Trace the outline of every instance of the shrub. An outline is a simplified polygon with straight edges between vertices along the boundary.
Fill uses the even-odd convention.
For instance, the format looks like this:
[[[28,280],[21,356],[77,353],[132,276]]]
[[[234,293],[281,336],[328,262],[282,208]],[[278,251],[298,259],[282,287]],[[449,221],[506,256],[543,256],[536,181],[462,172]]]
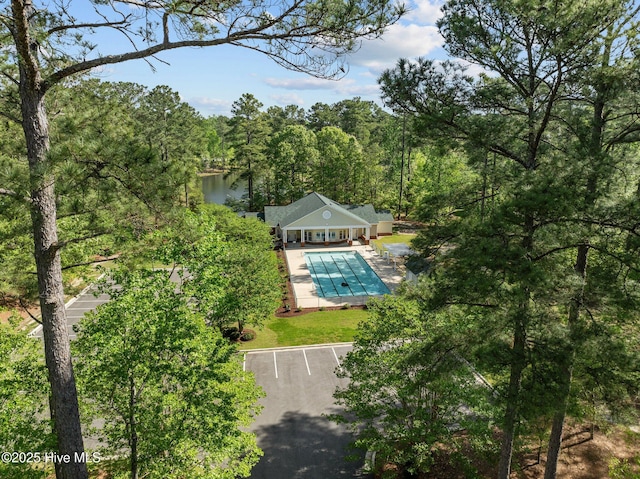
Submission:
[[[251,332],[244,332],[241,337],[241,341],[250,341],[254,339],[255,339],[255,333]]]
[[[343,310],[345,310],[350,309],[350,305],[349,303],[345,303],[341,308]]]
[[[239,336],[239,331],[237,327],[225,327],[223,328],[222,329],[222,336],[225,338],[232,340],[237,340]]]

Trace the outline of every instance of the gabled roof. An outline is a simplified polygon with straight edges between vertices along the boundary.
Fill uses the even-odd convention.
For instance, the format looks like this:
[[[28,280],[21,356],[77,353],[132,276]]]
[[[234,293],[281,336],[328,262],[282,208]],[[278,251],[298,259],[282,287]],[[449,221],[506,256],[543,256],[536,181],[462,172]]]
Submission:
[[[286,206],[265,206],[265,222],[273,226],[279,225],[284,226],[313,212],[318,209],[335,203],[318,193],[312,192],[306,196]]]
[[[377,211],[378,221],[394,222],[394,217],[389,210],[384,210],[380,211]]]
[[[336,210],[344,212],[347,215],[353,215],[371,224],[377,224],[380,220],[373,206],[369,204],[362,206],[341,205],[316,192],[312,192],[306,196],[286,206],[265,206],[265,222],[274,227],[278,225],[285,227],[322,208],[328,206]]]

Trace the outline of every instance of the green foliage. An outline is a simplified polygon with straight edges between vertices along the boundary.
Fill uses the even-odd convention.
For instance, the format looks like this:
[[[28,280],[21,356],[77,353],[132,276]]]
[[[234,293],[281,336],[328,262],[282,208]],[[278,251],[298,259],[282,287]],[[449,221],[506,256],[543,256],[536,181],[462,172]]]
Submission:
[[[25,332],[18,329],[17,322],[12,321],[8,324],[0,323],[0,451],[12,453],[43,452],[53,450],[55,442],[50,422],[44,418],[47,410],[46,406],[48,398],[47,373],[38,340],[27,337]],[[42,466],[17,460],[16,463],[0,462],[0,476],[21,479],[34,478],[34,467]]]
[[[263,104],[256,99],[252,94],[246,93],[232,105],[231,134],[233,139],[234,155],[233,162],[240,170],[242,179],[247,180],[248,198],[247,211],[260,211],[265,203],[256,202],[256,181],[264,171],[266,158],[265,153],[269,128],[265,114],[261,110]]]
[[[621,459],[614,457],[609,462],[609,477],[612,479],[640,479],[640,457],[637,457],[632,460]]]
[[[439,151],[434,148],[424,148],[423,152],[417,153],[415,159],[415,164],[411,181],[407,187],[409,194],[418,207],[417,212],[420,219],[426,222],[433,222],[440,221],[442,216],[454,214],[464,214],[463,206],[473,203],[477,196],[478,184],[478,174],[467,165],[467,157],[463,153],[454,151],[448,152]]]
[[[202,201],[200,197],[190,202],[189,193],[197,188],[196,177],[195,173],[202,162],[202,158],[207,148],[203,120],[193,107],[181,101],[178,93],[165,86],[158,86],[153,89],[143,96],[136,111],[136,119],[139,126],[138,132],[148,145],[159,152],[159,164],[162,169],[163,174],[171,178],[175,187],[182,187],[184,192],[184,205],[192,205]]]
[[[87,267],[94,261],[130,251],[141,237],[166,221],[174,207],[185,202],[187,193],[189,203],[197,202],[198,195],[192,194],[196,161],[202,145],[199,124],[202,120],[190,107],[178,101],[177,94],[166,87],[159,87],[150,92],[140,85],[125,83],[116,84],[86,79],[51,92],[48,107],[60,112],[52,121],[50,158],[57,181],[57,213],[63,270],[74,270],[72,275],[65,274],[65,289],[72,291],[71,281],[92,271]],[[24,198],[0,195],[0,240],[5,247],[0,249],[0,259],[8,266],[0,271],[0,290],[5,295],[22,297],[28,302],[37,298],[37,289],[28,204]],[[8,149],[0,158],[0,183],[3,187],[27,195],[29,184],[26,158],[20,148]]]
[[[329,126],[316,133],[319,154],[317,162],[314,167],[314,178],[313,189],[318,192],[327,196],[340,203],[355,204],[362,198],[361,194],[362,180],[365,170],[364,158],[361,146],[355,137],[349,135],[337,127]]]
[[[428,472],[433,462],[434,447],[440,442],[452,444],[453,430],[470,421],[478,422],[478,417],[471,417],[471,408],[480,406],[489,392],[479,387],[469,367],[458,355],[459,347],[463,345],[464,337],[457,318],[431,314],[426,322],[416,301],[406,297],[389,296],[379,300],[371,300],[368,306],[369,318],[360,324],[353,349],[343,361],[339,376],[350,379],[348,386],[338,389],[334,395],[338,403],[344,407],[344,413],[332,416],[334,420],[344,423],[357,435],[356,446],[375,451],[383,461],[397,464],[401,469],[413,474]]]
[[[293,125],[284,128],[273,135],[269,145],[268,158],[270,164],[273,201],[277,204],[282,204],[294,202],[305,195],[310,185],[311,177],[310,178],[311,168],[318,160],[318,153],[316,136],[308,129],[300,125]]]
[[[361,203],[370,202],[379,208],[389,208],[397,198],[400,164],[398,130],[393,128],[399,121],[372,102],[355,98],[330,105],[317,103],[306,112],[295,105],[268,108],[265,114],[261,110],[261,104],[253,95],[245,94],[235,103],[234,116],[230,119],[218,117],[207,120],[207,124],[216,124],[215,128],[221,144],[233,144],[250,152],[255,209],[264,204],[288,204],[314,189],[330,196],[337,193],[344,202]],[[253,141],[254,147],[240,146],[247,143],[247,131],[254,130],[253,138],[261,138],[260,132],[265,129],[265,120],[270,130],[270,140]],[[406,176],[410,177],[413,161],[411,154],[412,143],[408,142],[407,155],[405,164]],[[243,177],[249,180],[249,164],[243,160],[235,165],[243,172]],[[233,204],[234,209],[248,209],[248,203]],[[406,204],[413,203],[405,194]],[[241,134],[240,124],[244,126],[245,133]],[[266,162],[262,161],[263,149],[266,156]],[[329,155],[326,160],[321,155]]]
[[[206,326],[202,318],[191,309],[187,296],[178,292],[165,271],[140,271],[135,273],[114,272],[111,279],[119,287],[113,288],[110,281],[102,288],[111,295],[111,300],[81,321],[77,339],[73,344],[78,382],[88,413],[87,417],[104,419],[104,428],[94,431],[106,441],[105,455],[114,455],[126,450],[129,456],[129,465],[142,477],[190,477],[199,478],[246,477],[260,455],[253,435],[240,429],[248,426],[259,409],[257,401],[261,394],[249,374],[244,373],[231,345],[215,330]]]
[[[627,123],[619,106],[634,117],[638,109],[618,96],[625,90],[630,99],[638,96],[636,81],[623,86],[622,77],[635,68],[635,60],[621,52],[635,42],[626,2],[566,2],[535,8],[527,2],[471,2],[453,0],[446,3],[439,24],[448,52],[492,73],[472,77],[461,62],[436,62],[430,59],[402,60],[379,79],[388,106],[416,117],[419,131],[431,133],[441,150],[454,152],[464,163],[449,172],[451,183],[422,208],[429,215],[440,215],[431,227],[423,231],[414,244],[433,265],[428,289],[421,294],[427,310],[434,312],[462,306],[471,322],[482,334],[478,353],[485,363],[492,355],[494,372],[504,404],[503,439],[499,477],[509,476],[514,436],[532,426],[547,430],[552,420],[561,425],[567,411],[576,416],[590,399],[592,411],[604,400],[613,410],[637,396],[636,353],[624,336],[638,337],[638,329],[630,326],[638,304],[637,259],[629,255],[628,235],[637,235],[622,210],[638,210],[637,150],[619,145],[618,140],[637,142],[637,128]],[[611,365],[616,383],[597,388],[599,374]],[[562,428],[552,428],[553,448],[558,453]],[[555,477],[555,458],[548,459],[546,477]],[[605,360],[602,352],[609,351],[617,367]],[[467,172],[459,183],[453,172]],[[619,111],[615,121],[606,111]]]
[[[238,328],[241,332],[245,324],[259,326],[275,311],[280,300],[280,290],[273,287],[280,282],[277,260],[269,227],[259,220],[240,217],[227,208],[219,205],[204,205],[194,212],[186,211],[169,227],[152,235],[149,239],[147,254],[154,260],[166,265],[175,265],[181,272],[183,267],[188,273],[183,275],[182,284],[184,291],[192,296],[198,309],[205,317],[208,324],[220,329],[232,322],[238,322]]]

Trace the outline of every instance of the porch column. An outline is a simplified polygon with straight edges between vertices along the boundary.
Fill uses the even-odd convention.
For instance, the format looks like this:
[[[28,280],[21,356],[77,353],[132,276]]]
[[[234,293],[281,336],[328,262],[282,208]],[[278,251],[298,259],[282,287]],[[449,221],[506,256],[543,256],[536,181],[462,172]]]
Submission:
[[[365,229],[365,245],[369,245],[370,235],[370,229],[371,228],[367,227]]]
[[[282,229],[282,234],[283,248],[287,243],[287,239],[288,233],[287,229]]]
[[[305,246],[305,229],[303,228],[301,228],[301,239],[300,246],[303,247]]]
[[[352,246],[353,242],[353,227],[348,227],[348,245],[351,246]]]
[[[324,243],[326,247],[329,243],[329,227],[326,227],[325,230],[325,239]]]

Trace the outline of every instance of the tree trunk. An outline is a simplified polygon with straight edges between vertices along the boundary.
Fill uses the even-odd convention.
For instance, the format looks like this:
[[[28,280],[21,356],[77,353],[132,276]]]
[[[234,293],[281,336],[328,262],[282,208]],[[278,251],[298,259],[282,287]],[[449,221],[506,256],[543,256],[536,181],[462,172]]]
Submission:
[[[248,165],[247,187],[248,191],[248,196],[249,202],[248,207],[249,211],[254,211],[254,198],[253,173],[252,169],[251,160],[249,160]]]
[[[503,423],[503,436],[498,471],[498,479],[508,479],[510,475],[512,458],[513,446],[516,435],[517,420],[519,411],[520,393],[522,374],[525,368],[526,325],[525,316],[526,312],[523,312],[516,320],[514,339],[514,343],[512,351],[512,364],[510,374],[510,379],[507,394],[507,403]]]
[[[130,450],[131,455],[130,462],[130,469],[131,479],[138,479],[138,448],[137,427],[135,414],[136,396],[136,390],[133,376],[129,376],[130,395],[129,400],[129,422],[131,430],[130,443]]]
[[[577,336],[579,332],[580,311],[584,298],[584,286],[587,270],[587,264],[589,248],[588,243],[578,247],[575,270],[581,279],[581,286],[575,295],[570,306],[568,321],[569,333],[569,343],[565,363],[562,368],[560,380],[562,385],[561,396],[558,400],[558,407],[554,416],[552,430],[550,435],[544,479],[555,479],[557,472],[557,463],[559,458],[562,442],[563,426],[566,413],[572,378],[572,373],[576,347]],[[595,180],[589,184],[595,189]]]
[[[551,434],[550,434],[544,479],[556,479],[557,465],[561,448],[564,419],[565,419],[572,378],[572,372],[580,326],[580,312],[584,299],[584,289],[587,273],[589,247],[587,238],[584,243],[577,248],[576,261],[574,270],[581,280],[580,288],[576,291],[569,308],[568,324],[570,337],[570,342],[565,365],[562,370],[562,396],[558,402],[559,406],[554,416]],[[596,201],[599,180],[597,163],[603,156],[602,140],[605,124],[604,111],[609,85],[601,84],[596,87],[596,96],[594,101],[589,149],[590,159],[594,162],[592,166],[593,170],[587,181],[585,196],[585,205],[591,207]],[[601,66],[604,70],[609,67],[612,44],[612,38],[610,35],[605,44]]]
[[[406,134],[406,114],[403,114],[402,136],[401,165],[400,176],[399,195],[398,200],[397,219],[400,220],[401,214],[402,203],[403,189],[403,181],[405,158]]]
[[[561,450],[564,420],[566,415],[566,400],[561,401],[560,407],[556,412],[554,416],[549,440],[544,479],[555,479],[557,472],[557,464]],[[566,381],[568,373],[568,382],[567,386],[570,386],[571,376],[571,370],[563,374],[565,377],[561,380]],[[569,391],[567,389],[567,397]]]
[[[51,390],[51,415],[57,439],[58,454],[69,458],[69,462],[56,467],[57,479],[86,479],[88,475],[83,453],[84,449],[80,423],[77,394],[72,365],[64,299],[61,264],[56,222],[57,216],[53,175],[48,161],[49,141],[48,120],[44,104],[44,95],[37,63],[31,53],[36,46],[28,35],[28,21],[31,3],[14,0],[12,6],[17,26],[14,34],[20,55],[20,89],[23,131],[25,135],[30,174],[31,208],[34,248],[44,340],[46,362]]]
[[[514,331],[509,385],[507,392],[507,401],[503,423],[503,436],[498,471],[498,479],[508,479],[511,471],[511,464],[521,399],[520,399],[522,375],[527,365],[526,354],[526,344],[529,310],[529,302],[532,294],[526,284],[523,288],[523,293],[514,321]],[[534,235],[535,231],[533,214],[526,212],[523,227],[525,235],[522,241],[523,249],[530,253],[533,249]]]

